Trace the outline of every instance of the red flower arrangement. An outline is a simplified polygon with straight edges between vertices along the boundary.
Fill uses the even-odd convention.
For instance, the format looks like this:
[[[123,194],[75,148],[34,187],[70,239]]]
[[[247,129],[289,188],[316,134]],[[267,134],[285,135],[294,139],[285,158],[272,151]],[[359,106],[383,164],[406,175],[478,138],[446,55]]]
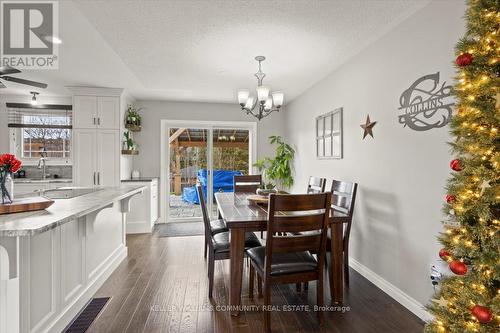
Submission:
[[[7,198],[12,204],[12,193],[9,193],[6,186],[6,180],[11,177],[9,176],[13,173],[17,172],[21,167],[22,163],[20,160],[16,159],[14,155],[10,154],[4,154],[0,156],[0,184],[1,200],[4,205]]]
[[[18,171],[21,167],[22,163],[20,160],[16,159],[14,155],[10,154],[2,154],[4,155],[0,155],[0,171],[8,173],[14,173]]]

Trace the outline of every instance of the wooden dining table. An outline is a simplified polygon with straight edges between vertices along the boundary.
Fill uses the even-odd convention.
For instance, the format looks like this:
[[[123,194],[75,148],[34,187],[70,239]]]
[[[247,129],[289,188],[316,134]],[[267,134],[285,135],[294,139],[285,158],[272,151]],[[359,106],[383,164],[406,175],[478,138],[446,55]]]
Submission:
[[[241,298],[245,235],[246,232],[266,231],[267,227],[268,219],[267,205],[258,205],[247,200],[248,196],[255,193],[238,193],[228,192],[224,193],[220,192],[215,194],[219,217],[225,221],[230,232],[230,269],[229,304],[232,309],[237,309],[241,302]],[[330,210],[330,226],[332,238],[330,251],[331,259],[331,266],[329,270],[329,274],[331,298],[334,303],[343,303],[343,224],[348,222],[348,215],[333,209]],[[236,315],[240,312],[233,310],[231,314]]]

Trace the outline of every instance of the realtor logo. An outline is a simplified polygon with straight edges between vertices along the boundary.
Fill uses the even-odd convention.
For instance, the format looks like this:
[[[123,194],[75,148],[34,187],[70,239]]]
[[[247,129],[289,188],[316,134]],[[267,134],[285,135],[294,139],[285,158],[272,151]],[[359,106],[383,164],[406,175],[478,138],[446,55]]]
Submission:
[[[446,85],[446,81],[439,85],[440,72],[425,75],[415,81],[409,88],[404,91],[400,97],[400,109],[403,113],[398,116],[400,123],[416,131],[425,131],[430,129],[443,127],[448,124],[451,120],[454,102],[452,96],[452,85]]]
[[[0,66],[8,65],[18,69],[58,69],[58,45],[54,42],[54,38],[58,36],[58,5],[57,1],[0,1],[1,33],[1,39]]]

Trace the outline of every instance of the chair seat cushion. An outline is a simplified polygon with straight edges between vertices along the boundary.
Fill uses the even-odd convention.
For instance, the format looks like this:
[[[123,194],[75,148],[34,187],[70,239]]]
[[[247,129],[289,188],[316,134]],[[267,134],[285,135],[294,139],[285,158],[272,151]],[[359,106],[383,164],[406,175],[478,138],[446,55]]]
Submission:
[[[230,232],[221,232],[214,235],[213,236],[214,251],[217,253],[225,252],[229,252],[230,244]],[[259,240],[257,236],[252,232],[247,232],[245,235],[245,248],[258,247],[262,245]]]
[[[317,260],[307,251],[301,251],[303,252],[281,253],[273,253],[273,261],[271,265],[271,275],[279,275],[297,273],[301,272],[314,271],[317,267]],[[265,254],[266,250],[266,246],[261,246],[247,249],[247,254],[260,270],[264,270]]]
[[[213,235],[221,232],[228,231],[228,229],[225,222],[223,220],[219,219],[220,220],[216,220],[210,221],[210,227],[212,236]]]

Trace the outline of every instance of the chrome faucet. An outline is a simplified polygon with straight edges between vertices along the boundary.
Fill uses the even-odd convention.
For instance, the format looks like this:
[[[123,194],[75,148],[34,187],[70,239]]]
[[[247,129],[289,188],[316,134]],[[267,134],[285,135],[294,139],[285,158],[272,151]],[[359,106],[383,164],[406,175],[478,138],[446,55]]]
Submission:
[[[40,153],[40,157],[41,156],[38,162],[37,168],[40,169],[42,169],[42,180],[45,180],[48,175],[46,172],[46,167],[47,153],[45,147],[43,147]]]

